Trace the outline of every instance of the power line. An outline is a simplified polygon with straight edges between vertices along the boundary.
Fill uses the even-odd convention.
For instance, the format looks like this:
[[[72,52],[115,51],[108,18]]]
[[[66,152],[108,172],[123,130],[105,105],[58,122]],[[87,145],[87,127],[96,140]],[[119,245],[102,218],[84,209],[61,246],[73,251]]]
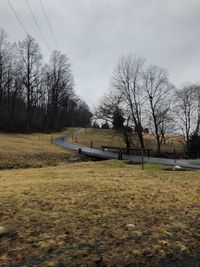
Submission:
[[[48,45],[44,35],[43,34],[41,29],[39,23],[38,23],[36,18],[27,0],[25,0],[27,6],[30,12],[37,27],[41,35],[43,40],[49,51],[50,53],[50,49]]]
[[[56,39],[55,35],[50,22],[48,18],[47,14],[45,10],[45,8],[42,2],[42,0],[40,0],[40,3],[45,17],[50,30],[51,34],[56,45],[58,49],[59,50],[60,50],[59,47],[58,43]]]
[[[11,0],[7,0],[8,3],[11,9],[16,17],[18,21],[25,33],[27,36],[28,33],[26,29],[21,20],[16,11],[12,5],[10,1]]]

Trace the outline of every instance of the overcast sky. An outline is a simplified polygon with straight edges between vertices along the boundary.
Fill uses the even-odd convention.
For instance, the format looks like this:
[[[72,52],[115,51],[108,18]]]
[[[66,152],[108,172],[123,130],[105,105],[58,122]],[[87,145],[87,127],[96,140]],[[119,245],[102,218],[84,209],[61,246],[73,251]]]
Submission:
[[[51,24],[61,51],[67,55],[71,62],[75,80],[77,94],[84,98],[91,107],[97,104],[99,99],[109,86],[112,71],[121,55],[131,53],[145,58],[148,64],[155,64],[168,69],[171,81],[178,87],[184,82],[200,82],[200,0],[42,0],[42,1]],[[0,27],[5,29],[9,36],[11,41],[23,40],[25,34],[8,4],[8,0],[0,0]],[[27,31],[39,42],[46,60],[48,60],[49,53],[29,11],[24,0],[9,0],[20,17]],[[27,0],[32,9],[51,50],[56,48],[41,7],[40,0]]]

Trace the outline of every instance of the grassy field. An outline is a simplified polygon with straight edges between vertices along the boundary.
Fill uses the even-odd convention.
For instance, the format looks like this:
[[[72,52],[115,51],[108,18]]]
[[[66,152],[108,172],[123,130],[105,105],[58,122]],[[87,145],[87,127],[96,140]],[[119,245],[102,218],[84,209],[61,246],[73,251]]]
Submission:
[[[60,149],[51,143],[51,135],[43,134],[32,134],[28,135],[16,134],[0,134],[0,255],[0,266],[5,267],[37,266],[41,267],[52,266],[62,267],[95,266],[129,267],[134,266],[156,266],[161,262],[167,263],[171,260],[179,260],[191,257],[198,258],[200,245],[200,171],[189,171],[175,172],[164,170],[165,166],[146,164],[144,172],[139,165],[131,165],[121,161],[109,161],[72,163],[69,158],[77,156],[72,152]],[[107,131],[97,131],[89,129],[76,140],[85,146],[86,140],[89,144],[91,136],[97,142],[111,145],[119,144],[119,140]],[[63,133],[53,134],[53,138],[71,132],[75,129],[69,129]],[[75,136],[72,141],[76,143]]]
[[[111,146],[122,147],[126,147],[126,146],[122,138],[118,135],[112,130],[98,129],[94,129],[90,128],[92,129],[86,129],[86,131],[81,134],[76,138],[71,139],[72,142],[76,143],[76,142],[84,146],[90,146],[92,140],[92,146],[96,148],[101,148],[101,146]],[[175,147],[177,154],[182,153],[183,153],[183,146],[182,141],[180,136],[167,136],[166,140],[166,144],[162,144],[161,149],[161,153],[173,153]],[[145,147],[152,149],[155,153],[156,149],[156,144],[155,140],[153,136],[149,134],[147,136],[147,133],[144,137]],[[134,134],[133,141],[136,148],[139,144],[137,134]]]
[[[187,256],[194,256],[199,252],[200,244],[200,171],[173,172],[162,170],[163,166],[155,165],[146,165],[143,172],[138,165],[129,165],[119,161],[76,163],[36,169],[0,170],[0,266],[64,266],[68,267],[79,266],[154,266],[162,260],[187,258]]]
[[[75,154],[65,150],[62,150],[54,145],[51,144],[51,138],[63,135],[74,131],[74,128],[70,128],[65,131],[60,133],[48,134],[39,133],[31,134],[16,134],[0,133],[0,169],[24,168],[33,167],[40,167],[52,165],[56,165],[60,163],[65,162],[66,163],[69,158]]]

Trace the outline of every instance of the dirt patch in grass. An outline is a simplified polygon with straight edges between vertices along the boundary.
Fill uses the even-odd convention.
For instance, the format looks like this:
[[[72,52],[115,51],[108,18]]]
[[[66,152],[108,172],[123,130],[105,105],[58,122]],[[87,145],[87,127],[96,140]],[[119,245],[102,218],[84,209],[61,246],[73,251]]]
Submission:
[[[141,161],[128,160],[123,162],[126,164],[131,165],[141,165]]]
[[[0,266],[8,266],[12,264],[16,266],[120,266],[157,266],[161,262],[183,261],[189,257],[197,257],[200,245],[200,171],[170,173],[162,170],[163,166],[146,164],[145,170],[141,171],[140,166],[128,165],[118,161],[102,162],[92,163],[77,163],[39,169],[0,171],[0,226],[7,226],[17,235],[11,236],[4,236],[0,238]]]

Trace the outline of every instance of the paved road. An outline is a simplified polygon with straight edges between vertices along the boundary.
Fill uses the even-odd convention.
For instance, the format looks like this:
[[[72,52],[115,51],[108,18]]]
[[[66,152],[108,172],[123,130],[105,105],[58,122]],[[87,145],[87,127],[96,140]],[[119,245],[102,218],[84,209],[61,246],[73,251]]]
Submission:
[[[99,149],[90,148],[86,147],[81,147],[77,145],[73,144],[71,144],[68,140],[72,135],[73,134],[68,134],[68,135],[61,137],[53,139],[53,143],[63,148],[70,149],[79,152],[80,147],[81,149],[81,154],[92,157],[104,159],[118,159],[118,153],[111,152],[107,151],[103,151]],[[148,157],[144,157],[144,162],[148,163],[155,163],[167,165],[177,165],[186,168],[200,169],[200,163],[188,161],[189,160],[176,160],[165,158]],[[141,161],[141,157],[132,155],[123,154],[123,160],[128,160]],[[81,129],[74,132],[73,135],[77,135],[83,132],[86,129]]]

